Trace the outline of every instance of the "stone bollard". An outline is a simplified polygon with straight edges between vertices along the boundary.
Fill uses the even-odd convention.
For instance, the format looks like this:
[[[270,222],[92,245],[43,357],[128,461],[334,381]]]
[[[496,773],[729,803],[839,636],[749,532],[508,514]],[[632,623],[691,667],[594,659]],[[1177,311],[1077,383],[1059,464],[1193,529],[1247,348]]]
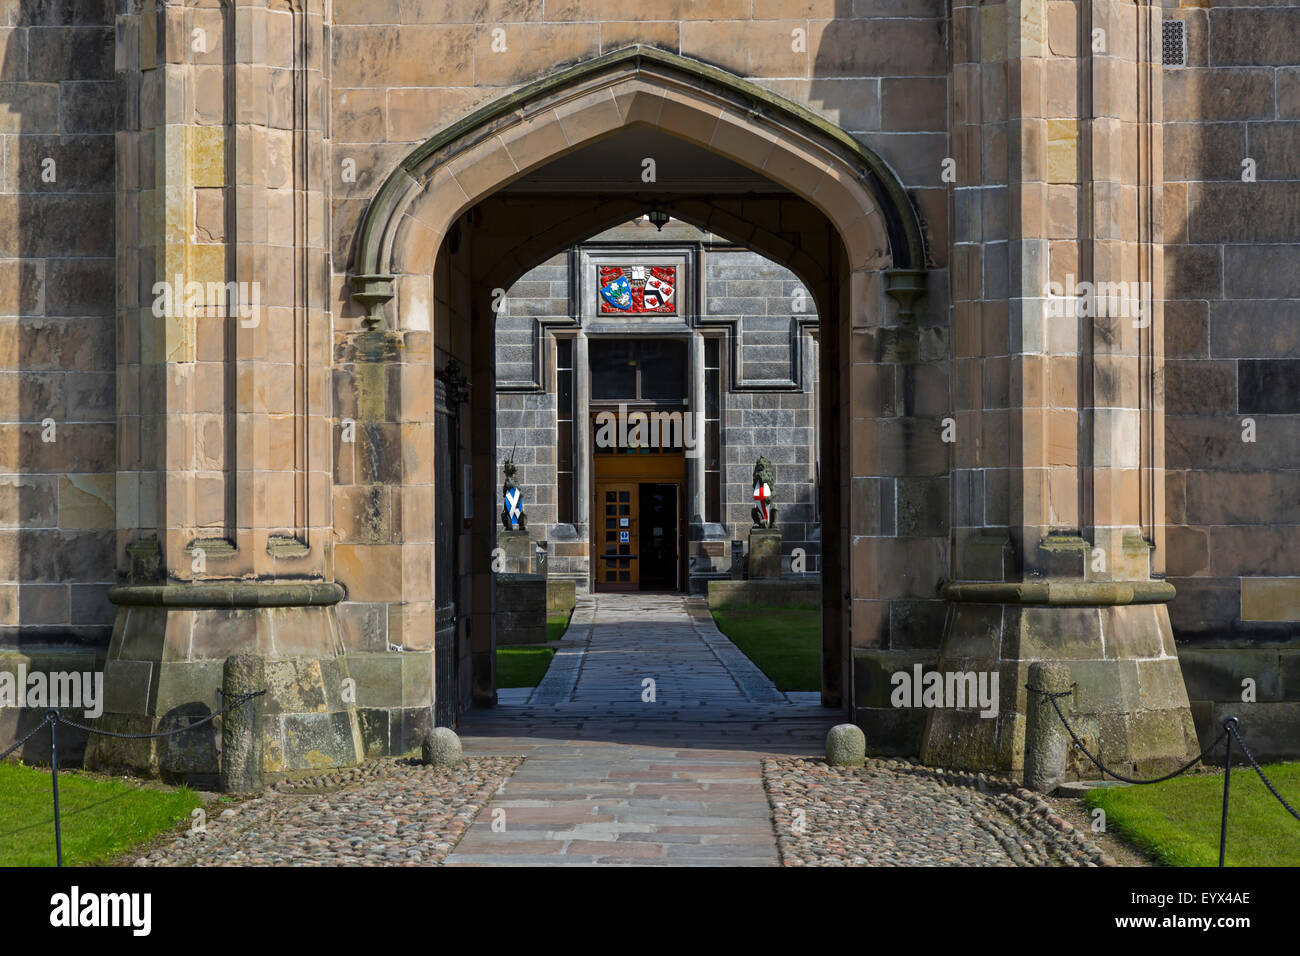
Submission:
[[[424,764],[437,767],[449,767],[460,763],[462,756],[462,745],[457,735],[450,728],[437,727],[427,734],[421,744],[422,760]]]
[[[1028,690],[1026,699],[1027,714],[1025,738],[1024,773],[1025,786],[1040,793],[1051,794],[1064,779],[1067,749],[1067,732],[1050,699],[1043,695]],[[1057,662],[1034,662],[1028,668],[1028,685],[1051,694],[1070,690],[1071,684],[1069,668],[1066,664]],[[1058,698],[1057,703],[1063,714],[1069,714],[1064,698]]]
[[[835,766],[861,767],[865,762],[866,743],[864,733],[856,724],[844,723],[832,727],[827,736],[826,747],[826,759],[828,764]]]
[[[219,767],[219,788],[223,793],[254,793],[263,790],[263,738],[262,729],[263,697],[259,696],[228,710],[222,717],[222,749]],[[222,707],[234,696],[265,690],[264,662],[261,656],[240,654],[227,657],[223,666]]]

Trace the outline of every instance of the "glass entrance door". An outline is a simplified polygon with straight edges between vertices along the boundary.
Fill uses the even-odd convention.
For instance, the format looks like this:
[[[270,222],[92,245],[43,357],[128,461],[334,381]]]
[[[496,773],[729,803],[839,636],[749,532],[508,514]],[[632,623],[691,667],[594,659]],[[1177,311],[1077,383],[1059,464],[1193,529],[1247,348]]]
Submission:
[[[638,485],[634,483],[602,483],[597,485],[597,500],[601,507],[600,542],[598,549],[597,585],[602,590],[636,590],[639,586]]]

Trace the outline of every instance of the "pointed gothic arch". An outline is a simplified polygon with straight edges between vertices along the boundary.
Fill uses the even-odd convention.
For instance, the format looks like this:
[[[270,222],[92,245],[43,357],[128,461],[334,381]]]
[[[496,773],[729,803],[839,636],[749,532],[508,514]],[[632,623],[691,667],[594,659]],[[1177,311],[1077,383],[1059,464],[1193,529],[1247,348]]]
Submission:
[[[459,215],[481,199],[543,164],[632,125],[647,125],[710,150],[772,179],[819,208],[841,233],[853,272],[887,270],[887,288],[903,299],[920,291],[926,256],[921,222],[899,179],[881,158],[853,137],[806,108],[718,68],[652,47],[631,46],[561,70],[501,97],[442,130],[410,152],[383,181],[359,224],[350,273],[353,297],[368,308],[371,327],[383,326],[382,306],[392,298],[397,275],[430,268],[439,244]]]

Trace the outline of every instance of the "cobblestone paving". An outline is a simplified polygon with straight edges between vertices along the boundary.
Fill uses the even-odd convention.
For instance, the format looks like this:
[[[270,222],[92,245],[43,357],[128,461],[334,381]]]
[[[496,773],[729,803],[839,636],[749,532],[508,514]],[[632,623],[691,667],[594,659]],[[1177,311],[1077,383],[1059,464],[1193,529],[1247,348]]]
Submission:
[[[782,862],[789,866],[1086,866],[1115,865],[1087,836],[1053,813],[1045,801],[1006,778],[924,768],[910,761],[869,760],[863,768],[835,768],[818,759],[767,759],[763,765]]]
[[[427,768],[412,760],[379,760],[356,770],[324,775],[310,784],[276,790],[223,811],[207,821],[205,831],[190,830],[170,845],[136,860],[136,865],[160,866],[251,865],[295,866],[310,865],[427,865],[442,862],[478,811],[520,762],[518,757],[476,757],[449,771]]]

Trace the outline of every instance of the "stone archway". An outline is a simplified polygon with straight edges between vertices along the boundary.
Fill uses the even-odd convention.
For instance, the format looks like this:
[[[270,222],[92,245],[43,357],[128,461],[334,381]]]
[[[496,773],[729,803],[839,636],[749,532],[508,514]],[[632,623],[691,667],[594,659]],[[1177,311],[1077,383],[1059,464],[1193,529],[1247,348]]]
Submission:
[[[810,207],[835,236],[825,263],[745,217],[682,196],[682,217],[756,248],[784,243],[782,261],[797,273],[825,275],[819,297],[824,322],[822,471],[828,488],[823,529],[823,703],[852,708],[851,651],[855,631],[867,644],[889,614],[889,593],[881,591],[860,537],[888,532],[860,482],[905,476],[912,456],[897,432],[887,444],[862,422],[905,417],[915,389],[911,369],[918,361],[911,305],[924,291],[924,248],[920,223],[898,180],[883,162],[854,139],[806,110],[728,73],[660,50],[632,47],[564,70],[492,103],[414,149],[383,182],[361,222],[350,277],[353,298],[368,310],[361,327],[337,351],[345,377],[355,384],[358,428],[393,458],[392,467],[372,478],[406,498],[431,497],[432,468],[418,457],[433,449],[426,389],[439,377],[437,350],[458,358],[470,371],[466,431],[458,439],[473,459],[472,530],[467,545],[473,570],[460,584],[459,607],[468,611],[475,700],[492,702],[491,580],[488,570],[495,496],[490,476],[496,463],[469,437],[490,427],[491,371],[486,301],[463,280],[455,290],[463,214],[526,173],[585,145],[640,124],[717,153],[778,183]],[[352,600],[388,603],[390,614],[428,627],[433,615],[430,574],[433,522],[401,528],[400,539],[349,544],[341,576]],[[558,235],[505,257],[490,278],[504,282],[529,259],[563,246]],[[937,514],[927,525],[946,528],[946,499],[932,497]],[[385,580],[371,579],[382,562],[366,560],[370,548],[383,549]],[[386,435],[420,450],[414,454],[382,448]],[[880,407],[882,369],[892,384],[887,411]],[[930,548],[935,555],[947,554],[937,533]],[[574,224],[571,239],[597,230]],[[892,410],[895,379],[904,407]],[[931,387],[947,389],[943,376],[930,376]]]

